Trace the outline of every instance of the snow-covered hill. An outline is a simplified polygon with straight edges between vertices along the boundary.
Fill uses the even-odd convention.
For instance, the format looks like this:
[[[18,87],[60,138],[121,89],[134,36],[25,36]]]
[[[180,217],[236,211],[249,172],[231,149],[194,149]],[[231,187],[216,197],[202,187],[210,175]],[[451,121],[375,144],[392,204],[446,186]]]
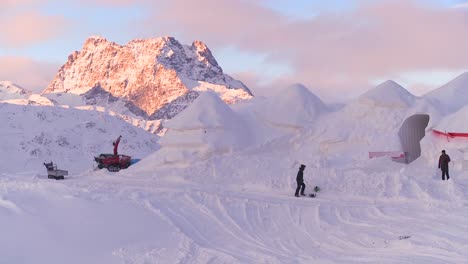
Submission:
[[[388,107],[401,107],[403,108],[412,106],[416,102],[416,97],[409,92],[399,84],[391,80],[387,80],[374,88],[368,91],[359,97],[357,101],[362,104],[367,104],[375,106]]]
[[[300,84],[296,84],[291,86],[280,89],[275,91],[264,109],[260,109],[260,115],[266,120],[274,125],[286,127],[294,127],[298,128],[310,125],[320,115],[327,112],[327,108],[320,98],[314,94],[304,86]]]
[[[213,92],[204,92],[186,109],[174,118],[166,122],[165,126],[168,130],[159,142],[161,146],[161,150],[153,154],[152,157],[141,162],[149,162],[151,166],[178,163],[188,164],[193,160],[198,160],[242,149],[249,145],[252,141],[249,135],[249,130],[243,120]]]
[[[37,174],[45,172],[45,168],[42,163],[53,161],[63,168],[74,172],[92,169],[94,164],[93,157],[101,153],[112,153],[112,143],[119,135],[123,136],[121,147],[121,152],[137,158],[142,158],[158,149],[157,136],[135,127],[116,117],[95,111],[89,111],[53,106],[20,105],[0,103],[0,121],[2,125],[0,145],[5,154],[5,158],[0,160],[0,166],[4,172],[10,172],[33,171]]]
[[[445,113],[452,113],[458,110],[467,104],[468,104],[468,72],[465,72],[446,84],[424,95],[424,97],[430,100],[436,104],[439,109]]]
[[[9,81],[0,81],[0,102],[24,105],[53,105],[53,103],[45,97],[41,96],[37,94],[34,94],[19,86]]]
[[[31,93],[20,87],[12,82],[8,81],[0,81],[0,99],[1,101],[13,99],[22,99],[26,97],[31,94]]]
[[[436,124],[440,120],[441,116],[439,110],[423,98],[417,97],[411,94],[405,89],[393,81],[387,81],[364,93],[359,97],[351,101],[344,107],[335,111],[324,114],[317,120],[305,134],[309,137],[312,142],[319,145],[323,152],[337,151],[336,158],[342,161],[347,160],[364,159],[368,159],[368,152],[397,151],[401,151],[402,149],[398,132],[406,119],[415,114],[426,113],[430,115],[428,129]]]

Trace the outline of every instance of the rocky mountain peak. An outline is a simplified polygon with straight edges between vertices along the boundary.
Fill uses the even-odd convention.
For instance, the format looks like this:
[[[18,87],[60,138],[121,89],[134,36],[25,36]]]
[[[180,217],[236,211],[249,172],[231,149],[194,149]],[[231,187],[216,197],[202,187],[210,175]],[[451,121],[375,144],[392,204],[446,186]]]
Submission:
[[[144,113],[147,118],[165,117],[170,118],[182,110],[195,99],[199,91],[213,90],[227,103],[232,103],[251,98],[253,93],[242,83],[225,74],[217,62],[207,45],[200,41],[194,41],[191,46],[182,44],[174,38],[169,36],[147,39],[136,39],[123,46],[99,36],[93,36],[86,40],[81,51],[76,51],[69,55],[67,62],[61,67],[56,76],[43,93],[70,93],[80,95],[86,94],[89,102],[89,90],[98,87],[113,97],[120,98],[132,106],[133,112],[137,115]],[[173,101],[177,107],[170,107]]]

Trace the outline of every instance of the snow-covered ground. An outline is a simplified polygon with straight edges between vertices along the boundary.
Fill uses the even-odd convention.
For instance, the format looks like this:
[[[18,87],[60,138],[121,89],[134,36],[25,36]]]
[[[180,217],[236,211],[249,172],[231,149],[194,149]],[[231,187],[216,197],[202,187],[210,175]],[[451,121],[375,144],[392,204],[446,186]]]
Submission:
[[[395,83],[387,82],[340,109],[332,111],[304,87],[295,86],[281,96],[260,98],[230,106],[210,94],[203,94],[189,107],[167,124],[168,131],[160,142],[160,148],[126,170],[115,173],[91,170],[87,164],[66,164],[75,169],[65,181],[47,180],[45,169],[5,171],[0,176],[0,263],[466,263],[468,259],[468,189],[468,174],[464,170],[464,155],[468,140],[447,138],[431,134],[431,127],[447,126],[457,113],[449,115],[428,100],[413,97]],[[368,150],[398,150],[397,131],[407,117],[418,113],[430,114],[431,119],[421,144],[422,156],[409,165],[393,162],[387,158],[368,159]],[[306,192],[311,193],[315,184],[321,188],[316,198],[294,197],[295,178],[299,164],[306,164],[305,174]],[[452,157],[450,181],[441,181],[436,161],[442,148]],[[461,123],[466,123],[465,116],[462,108],[457,117]],[[54,131],[66,131],[66,121]],[[93,138],[100,133],[96,131],[82,140]],[[50,148],[51,154],[61,149],[56,146]],[[12,161],[19,162],[20,157],[16,156]]]
[[[94,157],[102,153],[112,153],[113,149],[112,143],[118,136],[122,134],[122,143],[120,147],[120,153],[129,155],[136,159],[140,159],[155,151],[159,148],[158,141],[158,136],[151,134],[144,130],[133,126],[118,118],[101,112],[51,106],[23,105],[0,103],[0,122],[2,126],[0,132],[2,139],[0,143],[0,149],[4,152],[0,162],[0,166],[3,172],[16,172],[35,171],[45,169],[42,163],[53,161],[60,167],[64,167],[73,172],[80,172],[87,169],[93,169]]]

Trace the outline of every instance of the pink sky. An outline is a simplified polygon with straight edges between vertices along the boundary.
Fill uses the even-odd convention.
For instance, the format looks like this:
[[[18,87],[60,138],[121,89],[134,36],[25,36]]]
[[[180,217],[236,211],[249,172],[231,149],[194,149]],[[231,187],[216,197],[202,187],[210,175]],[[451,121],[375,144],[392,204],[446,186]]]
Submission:
[[[82,5],[97,5],[107,7],[110,13],[113,9],[124,10],[133,6],[142,8],[143,12],[131,19],[121,31],[121,36],[114,28],[110,34],[105,29],[98,32],[111,40],[172,35],[187,45],[196,39],[205,42],[215,55],[226,47],[233,47],[241,54],[262,54],[262,61],[254,66],[247,64],[251,61],[237,61],[235,57],[217,57],[220,64],[235,65],[227,73],[243,79],[254,91],[264,89],[259,83],[266,84],[297,82],[305,84],[320,96],[327,98],[358,95],[366,90],[378,80],[392,79],[404,82],[402,77],[415,72],[419,73],[411,82],[403,83],[410,91],[432,89],[448,80],[434,79],[434,72],[454,72],[452,77],[468,68],[468,54],[465,50],[468,45],[468,11],[459,0],[451,6],[433,4],[438,1],[405,1],[401,0],[357,1],[354,7],[343,11],[333,11],[311,12],[310,17],[299,19],[266,6],[264,1],[281,1],[275,0],[207,0],[187,1],[183,0],[137,1],[86,1],[74,6],[76,10]],[[52,41],[60,41],[70,35],[70,31],[78,30],[82,34],[95,35],[96,30],[79,28],[80,24],[66,12],[44,12],[44,5],[54,6],[54,0],[39,0],[8,1],[1,0],[0,23],[0,48],[4,50],[3,57],[9,56],[10,64],[15,56],[13,47],[32,47],[38,43],[44,45]],[[274,76],[265,76],[264,69],[281,67],[289,69]],[[0,63],[0,73],[8,66]],[[24,65],[24,56],[17,56],[23,58],[19,64]],[[0,74],[1,78],[9,78],[4,74]],[[85,41],[83,37],[78,47]],[[64,54],[62,64],[68,54]],[[426,77],[420,72],[427,72]]]

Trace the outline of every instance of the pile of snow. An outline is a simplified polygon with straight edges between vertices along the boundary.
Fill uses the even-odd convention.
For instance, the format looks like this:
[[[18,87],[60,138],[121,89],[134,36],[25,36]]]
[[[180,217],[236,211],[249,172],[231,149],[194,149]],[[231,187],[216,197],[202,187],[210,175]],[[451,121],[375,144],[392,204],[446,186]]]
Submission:
[[[427,93],[424,97],[436,104],[439,109],[444,113],[448,114],[456,111],[468,104],[468,72],[465,72],[453,80],[444,85],[439,88]]]
[[[152,155],[148,159],[151,164],[163,164],[179,162],[186,162],[193,159],[205,159],[214,154],[227,153],[246,146],[249,140],[241,119],[237,116],[229,106],[225,103],[213,92],[204,92],[188,107],[174,118],[168,121],[165,125],[167,131],[159,142],[161,149],[156,153]]]
[[[219,129],[228,128],[235,124],[238,119],[232,109],[218,97],[215,93],[209,92],[204,92],[187,108],[173,119],[166,122],[165,127],[171,130],[181,131],[192,130],[215,129]]]
[[[286,88],[276,91],[265,108],[260,114],[261,116],[272,124],[279,126],[300,128],[309,125],[314,122],[317,117],[323,113],[327,112],[327,108],[321,99],[304,86],[300,84],[297,84]]]
[[[1,103],[0,108],[0,121],[2,125],[0,148],[9,155],[7,159],[0,159],[0,166],[4,172],[33,171],[37,173],[44,172],[45,168],[42,163],[53,161],[64,169],[76,172],[93,168],[94,163],[93,157],[101,153],[111,153],[113,149],[112,143],[119,135],[123,136],[119,152],[138,158],[142,158],[158,149],[157,136],[135,127],[118,118],[94,111],[87,111],[70,108],[24,105],[25,106]]]
[[[439,131],[446,132],[444,131],[449,132],[468,133],[468,105],[463,107],[459,110],[455,112],[444,117],[444,118],[433,128]]]
[[[430,131],[428,131],[425,138],[421,142],[423,152],[422,155],[422,160],[430,166],[434,167],[438,165],[437,163],[441,150],[446,150],[452,160],[450,164],[450,170],[455,170],[462,171],[468,169],[468,138],[462,137],[455,137],[455,138],[437,134]],[[468,133],[468,126],[467,122],[468,110],[468,105],[463,107],[459,110],[451,114],[445,116],[432,128],[438,131],[443,132]]]
[[[416,102],[416,97],[409,92],[399,84],[391,80],[387,80],[359,97],[357,101],[361,104],[364,104],[378,107],[382,107],[405,108],[410,107]]]
[[[338,151],[343,151],[343,158],[351,157],[355,156],[363,159],[368,158],[368,152],[376,152],[401,151],[402,149],[398,132],[406,119],[415,114],[428,114],[430,117],[428,129],[436,124],[441,119],[441,113],[432,103],[423,98],[418,98],[396,83],[392,81],[386,81],[362,95],[358,98],[350,102],[343,108],[328,115],[324,115],[317,123],[321,125],[311,133],[310,137],[319,139],[323,149],[335,149]]]

